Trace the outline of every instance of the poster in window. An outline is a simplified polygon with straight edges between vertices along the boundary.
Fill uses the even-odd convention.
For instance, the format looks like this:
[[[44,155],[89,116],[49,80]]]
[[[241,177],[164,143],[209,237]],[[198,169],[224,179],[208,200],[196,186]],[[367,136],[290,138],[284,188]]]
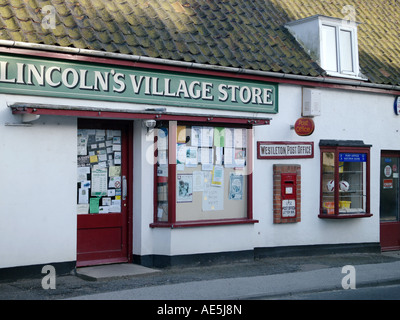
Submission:
[[[187,147],[186,150],[186,166],[191,167],[196,167],[198,163],[198,158],[197,147]]]
[[[186,143],[186,126],[177,126],[177,143]]]
[[[91,195],[94,196],[99,196],[99,197],[107,195],[107,168],[97,166],[93,168],[92,176],[91,191]]]
[[[245,150],[239,149],[235,149],[234,161],[235,165],[235,166],[240,167],[244,167],[245,163]]]
[[[232,128],[225,128],[225,135],[224,139],[225,147],[232,148],[234,147],[234,129]]]
[[[215,186],[206,183],[205,186],[202,199],[202,211],[211,211],[224,210],[224,187],[223,182],[221,186]]]
[[[247,144],[246,139],[246,129],[236,128],[238,129],[234,129],[234,147],[237,148],[246,148]]]
[[[157,146],[159,150],[167,150],[168,142],[168,132],[166,128],[159,128],[158,133],[158,135]]]
[[[181,143],[178,143],[177,146],[177,157],[176,155],[177,164],[185,164],[186,162],[186,145]]]
[[[218,166],[215,166],[212,172],[212,178],[211,185],[216,186],[222,186],[224,177],[224,171],[222,166],[216,165]]]
[[[90,198],[89,211],[91,213],[99,213],[99,204],[100,198],[98,197],[92,197],[94,198]]]
[[[202,192],[204,189],[204,180],[205,180],[203,171],[194,171],[193,174],[193,192]]]
[[[89,204],[77,204],[77,214],[88,214],[89,212]]]
[[[225,145],[225,128],[221,127],[215,127],[214,130],[214,146],[217,147],[224,147]]]
[[[232,200],[242,200],[243,198],[243,175],[239,175],[231,174],[230,176],[229,195],[229,199]]]
[[[191,133],[191,142],[192,146],[196,147],[200,147],[201,145],[202,136],[201,135],[202,132],[201,127],[196,126],[192,126]]]
[[[78,156],[86,156],[87,154],[87,141],[88,141],[87,137],[78,135],[78,146],[77,144],[78,150]]]
[[[200,155],[200,160],[201,164],[212,164],[213,162],[213,150],[212,148],[208,148],[202,147],[203,148],[199,148],[198,151]]]
[[[202,127],[201,130],[201,146],[198,147],[211,147],[213,146],[213,142],[214,136],[213,137],[214,129],[213,127]]]
[[[78,167],[85,167],[90,165],[90,156],[88,155],[84,156],[78,156],[77,163],[78,163]]]
[[[192,202],[193,188],[193,179],[192,174],[178,174],[177,177],[177,202],[179,203],[188,202]]]
[[[234,158],[234,148],[230,148],[226,147],[224,149],[224,166],[228,168],[231,167],[235,167]]]

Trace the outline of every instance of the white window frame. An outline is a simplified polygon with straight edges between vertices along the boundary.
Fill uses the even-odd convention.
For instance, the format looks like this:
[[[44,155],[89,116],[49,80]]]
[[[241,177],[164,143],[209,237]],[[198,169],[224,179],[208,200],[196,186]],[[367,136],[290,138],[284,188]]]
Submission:
[[[320,35],[321,50],[320,54],[321,60],[321,66],[326,70],[328,75],[335,76],[355,78],[359,78],[360,76],[359,72],[358,49],[358,45],[357,32],[356,25],[352,26],[347,26],[340,22],[336,24],[331,22],[321,21],[320,30],[321,30]],[[322,31],[324,27],[331,27],[335,28],[336,44],[335,42],[336,56],[336,64],[337,70],[327,70],[324,61],[328,56],[330,52],[325,52],[325,45]],[[343,70],[343,57],[341,56],[340,39],[341,35],[341,31],[350,32],[351,36],[351,50],[352,56],[351,58],[353,69],[352,71],[347,70]]]

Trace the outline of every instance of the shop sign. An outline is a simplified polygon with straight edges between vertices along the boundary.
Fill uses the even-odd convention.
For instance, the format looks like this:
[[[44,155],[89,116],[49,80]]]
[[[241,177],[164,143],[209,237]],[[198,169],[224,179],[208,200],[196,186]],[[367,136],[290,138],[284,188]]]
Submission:
[[[400,96],[398,96],[395,98],[394,105],[394,111],[396,115],[399,115],[400,113]]]
[[[314,122],[311,118],[300,118],[295,122],[294,129],[297,135],[302,136],[307,136],[311,135],[314,131],[315,127]]]
[[[388,165],[386,166],[385,166],[384,170],[384,174],[386,177],[390,177],[392,174],[392,168]]]
[[[393,180],[391,179],[384,179],[383,182],[383,189],[392,189],[393,187]]]
[[[367,160],[367,155],[363,153],[339,153],[339,161],[342,162],[366,162]]]
[[[85,64],[81,62],[35,58],[26,58],[19,56],[0,55],[0,93],[17,94],[98,100],[171,106],[192,107],[249,112],[278,113],[278,84],[223,78],[201,75],[191,75],[187,73],[175,73],[123,66],[95,64]]]
[[[314,158],[314,142],[288,142],[278,141],[274,142],[262,141],[257,141],[257,159],[285,159],[308,158]]]

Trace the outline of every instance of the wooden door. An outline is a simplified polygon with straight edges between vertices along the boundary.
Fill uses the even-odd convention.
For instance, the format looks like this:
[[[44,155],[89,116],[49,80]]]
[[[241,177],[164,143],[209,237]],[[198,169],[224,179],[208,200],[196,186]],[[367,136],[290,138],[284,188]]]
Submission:
[[[129,180],[129,151],[130,131],[128,126],[124,122],[89,120],[78,122],[78,174],[77,201],[78,205],[77,226],[77,267],[110,263],[129,262],[130,235],[128,228],[128,223],[130,216],[129,211],[131,207],[129,203],[128,188],[131,184]]]
[[[380,184],[380,240],[382,251],[393,250],[400,250],[400,185],[399,181],[400,153],[398,152],[382,152],[380,169],[381,173]]]

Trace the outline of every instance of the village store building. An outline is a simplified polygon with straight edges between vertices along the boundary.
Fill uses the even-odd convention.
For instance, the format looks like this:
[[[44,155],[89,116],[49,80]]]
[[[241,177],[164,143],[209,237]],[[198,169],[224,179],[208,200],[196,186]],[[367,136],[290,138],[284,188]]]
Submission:
[[[0,268],[2,274],[31,270],[39,273],[42,265],[51,264],[58,270],[70,270],[77,266],[130,262],[157,267],[185,263],[259,257],[316,250],[320,252],[393,250],[400,248],[399,213],[399,125],[397,97],[400,91],[388,70],[383,84],[358,52],[362,36],[354,23],[343,27],[343,19],[317,15],[308,18],[265,20],[255,26],[275,34],[279,42],[261,63],[246,57],[242,62],[246,68],[237,68],[231,55],[219,56],[211,52],[208,59],[220,59],[215,66],[202,60],[205,55],[197,55],[195,63],[133,54],[88,50],[75,43],[71,48],[9,40],[9,34],[0,44],[0,93],[1,179],[2,209],[0,215]],[[154,0],[155,11],[183,16],[189,12],[228,14],[227,4],[212,7],[171,4],[162,8]],[[268,13],[255,4],[236,2],[234,8],[268,17],[269,12],[282,12],[271,1]],[[299,45],[309,45],[302,35],[314,33],[319,45],[308,53]],[[65,22],[66,17],[58,12],[57,18]],[[275,29],[269,30],[268,23],[274,23]],[[26,10],[25,4],[16,11]],[[267,65],[278,68],[265,70]]]

